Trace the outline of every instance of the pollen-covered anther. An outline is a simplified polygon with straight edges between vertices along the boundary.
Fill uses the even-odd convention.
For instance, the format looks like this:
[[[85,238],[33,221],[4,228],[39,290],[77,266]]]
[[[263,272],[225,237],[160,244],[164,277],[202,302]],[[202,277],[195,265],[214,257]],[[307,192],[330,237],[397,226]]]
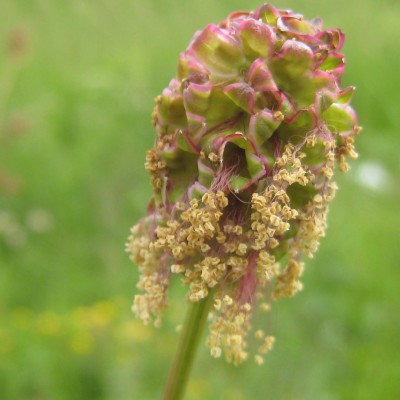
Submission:
[[[259,329],[260,330],[255,331],[254,335],[255,337],[256,338],[260,340],[264,338],[265,334],[264,331],[263,331]]]
[[[181,273],[185,272],[186,268],[183,265],[179,264],[174,264],[172,265],[171,266],[171,272],[174,273]]]
[[[145,324],[149,324],[152,320],[152,316],[155,316],[157,321],[165,308],[167,304],[165,299],[167,284],[168,282],[166,278],[156,273],[142,276],[137,286],[138,288],[143,290],[145,294],[136,296],[133,304],[132,309],[139,318],[142,319]]]
[[[254,360],[257,365],[262,366],[260,365],[264,364],[264,358],[258,354],[254,356]]]
[[[197,302],[204,298],[208,295],[208,291],[206,285],[202,283],[195,282],[195,283],[190,284],[190,289],[188,295],[188,299],[192,302]]]
[[[160,157],[154,149],[152,149],[147,152],[146,157],[145,167],[148,171],[153,172],[157,171],[157,170],[165,168],[165,163],[160,162]]]
[[[270,304],[266,303],[261,303],[260,306],[260,310],[263,312],[268,312],[272,309],[271,308]]]
[[[313,199],[315,202],[316,203],[318,204],[322,203],[323,199],[321,195],[320,194],[316,194]]]
[[[321,172],[327,179],[331,179],[333,176],[334,172],[332,168],[327,166],[325,166],[321,168]]]
[[[243,243],[241,243],[237,246],[236,253],[240,256],[242,256],[246,254],[247,252],[248,247],[247,244]]]
[[[226,195],[223,191],[217,191],[215,195],[216,199],[218,203],[219,208],[222,209],[226,208],[228,205],[228,199]]]
[[[276,299],[284,297],[291,297],[303,288],[302,284],[299,280],[303,272],[304,268],[304,263],[298,261],[294,259],[290,259],[286,268],[283,273],[278,276],[275,288],[272,294],[272,298],[276,300]]]
[[[268,336],[264,339],[264,343],[259,347],[258,351],[260,354],[264,354],[271,350],[275,341],[275,337],[272,336]]]
[[[219,162],[219,158],[218,155],[212,152],[208,155],[209,160],[216,163],[217,162]]]
[[[271,215],[270,219],[270,223],[275,227],[278,227],[282,222],[281,218],[276,215]]]
[[[232,297],[231,297],[227,295],[225,295],[222,300],[223,304],[228,306],[232,304],[233,304],[233,300]]]
[[[285,119],[284,114],[280,111],[275,111],[273,115],[274,119],[280,122],[281,122]]]
[[[260,251],[258,260],[257,261],[257,276],[260,284],[265,284],[269,281],[275,276],[279,273],[279,264],[275,262],[275,257],[271,255],[266,251]]]
[[[222,231],[219,231],[216,236],[215,238],[218,243],[221,244],[225,243],[226,239],[226,235],[224,235]]]
[[[219,358],[220,357],[222,353],[222,349],[220,347],[214,346],[216,347],[211,348],[210,352],[211,356],[215,358]]]
[[[184,202],[176,202],[175,204],[175,208],[179,211],[184,211],[186,208],[186,206]]]
[[[222,303],[221,299],[216,299],[214,302],[214,307],[216,310],[220,310],[222,305]]]

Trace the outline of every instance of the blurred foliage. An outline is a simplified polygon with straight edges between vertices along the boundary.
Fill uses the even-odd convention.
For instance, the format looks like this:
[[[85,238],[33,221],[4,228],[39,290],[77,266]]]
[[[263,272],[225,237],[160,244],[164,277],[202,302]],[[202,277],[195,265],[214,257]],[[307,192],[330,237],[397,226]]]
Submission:
[[[171,304],[161,331],[142,326],[130,313],[130,302],[135,290],[136,272],[122,249],[131,225],[144,213],[151,190],[143,165],[145,150],[151,146],[155,135],[149,121],[154,97],[164,88],[175,72],[179,52],[185,48],[194,31],[224,18],[231,10],[257,8],[258,2],[195,0],[190,2],[78,0],[4,0],[0,2],[0,394],[1,400],[54,399],[158,399],[178,337],[174,327],[183,320],[185,306],[179,281],[171,291]],[[341,26],[348,36],[345,51],[348,64],[344,83],[358,86],[354,104],[364,129],[358,141],[359,158],[348,175],[339,177],[340,190],[331,208],[329,231],[315,260],[308,263],[304,291],[295,298],[275,305],[266,327],[278,339],[263,368],[250,362],[238,368],[210,358],[205,348],[201,348],[189,386],[188,399],[274,399],[281,400],[400,399],[400,361],[397,355],[400,332],[398,315],[400,270],[398,261],[400,180],[398,90],[400,86],[399,53],[395,40],[400,36],[400,3],[392,0],[315,1],[276,0],[275,6],[292,8],[308,17],[322,16],[327,27]]]

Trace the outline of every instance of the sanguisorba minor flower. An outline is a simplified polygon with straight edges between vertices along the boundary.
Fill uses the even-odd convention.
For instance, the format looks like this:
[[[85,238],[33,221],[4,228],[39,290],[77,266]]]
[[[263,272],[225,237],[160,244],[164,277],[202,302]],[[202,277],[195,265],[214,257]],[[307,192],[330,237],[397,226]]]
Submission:
[[[355,135],[360,131],[355,113],[349,104],[355,87],[340,88],[345,62],[340,50],[344,41],[344,34],[338,29],[323,30],[321,19],[307,20],[301,15],[264,4],[254,12],[234,12],[218,25],[211,24],[195,34],[187,49],[180,55],[177,75],[156,99],[153,120],[157,135],[154,147],[147,153],[145,166],[151,175],[154,194],[148,208],[148,215],[133,227],[127,246],[133,262],[138,265],[141,274],[138,288],[143,292],[135,297],[133,311],[146,323],[160,324],[160,317],[167,304],[168,285],[173,275],[178,275],[188,288],[187,300],[197,302],[208,296],[213,296],[213,305],[209,315],[209,331],[207,342],[213,356],[218,357],[223,353],[228,361],[238,364],[248,357],[247,340],[253,314],[257,307],[267,312],[271,300],[292,296],[302,288],[303,257],[312,258],[325,231],[328,206],[338,188],[333,180],[336,163],[342,172],[348,169],[346,158],[357,158],[353,145]],[[255,335],[261,342],[254,361],[262,363],[264,354],[271,348],[274,338],[255,326]]]

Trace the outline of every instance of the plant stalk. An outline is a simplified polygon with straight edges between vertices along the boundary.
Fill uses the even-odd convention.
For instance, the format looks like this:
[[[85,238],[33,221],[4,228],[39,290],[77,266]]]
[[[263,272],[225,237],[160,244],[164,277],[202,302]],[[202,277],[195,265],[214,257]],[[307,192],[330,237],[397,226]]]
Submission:
[[[163,400],[182,400],[185,393],[186,386],[194,359],[199,341],[201,337],[207,318],[209,306],[212,297],[210,294],[199,302],[191,303],[187,314],[174,360],[168,376],[164,392]]]

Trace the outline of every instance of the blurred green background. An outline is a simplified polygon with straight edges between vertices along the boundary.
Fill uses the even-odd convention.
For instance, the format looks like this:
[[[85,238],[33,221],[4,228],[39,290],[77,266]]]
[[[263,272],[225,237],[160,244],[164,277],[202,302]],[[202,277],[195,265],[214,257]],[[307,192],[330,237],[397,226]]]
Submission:
[[[101,0],[1,0],[0,13],[0,400],[158,399],[178,337],[174,327],[182,321],[186,306],[178,282],[172,290],[170,306],[162,330],[142,326],[129,311],[138,274],[123,250],[130,226],[144,213],[151,191],[148,177],[143,167],[145,150],[153,144],[154,132],[150,122],[153,100],[174,75],[179,52],[185,48],[195,30],[223,19],[233,9],[254,9],[260,4],[255,1]],[[399,70],[400,4],[397,0],[332,0],[275,0],[277,7],[290,7],[308,17],[323,16],[326,27],[340,27],[348,34],[344,51],[348,63],[344,84],[358,86],[354,104],[364,129],[357,142],[360,157],[348,174],[338,176],[340,190],[331,208],[328,233],[315,259],[309,263],[304,278],[305,290],[292,299],[274,304],[270,326],[278,341],[261,368],[250,361],[238,368],[210,358],[205,347],[200,347],[186,399],[257,399],[296,400],[375,399],[400,399],[400,233],[400,154]]]

